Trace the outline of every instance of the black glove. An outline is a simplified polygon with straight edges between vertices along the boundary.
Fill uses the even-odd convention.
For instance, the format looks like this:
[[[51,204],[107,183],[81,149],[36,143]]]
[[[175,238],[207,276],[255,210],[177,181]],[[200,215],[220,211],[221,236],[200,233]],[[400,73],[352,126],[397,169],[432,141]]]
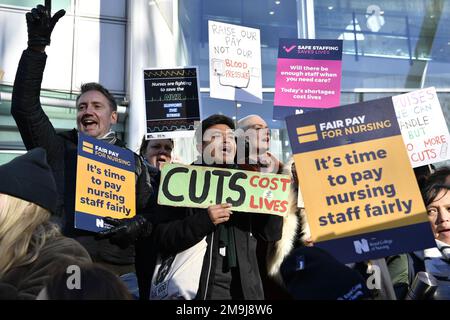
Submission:
[[[96,239],[104,239],[109,238],[112,243],[117,245],[122,248],[125,248],[133,244],[140,237],[146,237],[150,235],[152,230],[152,224],[145,219],[142,215],[136,215],[135,217],[127,219],[116,219],[109,217],[103,218],[104,222],[113,226],[112,228],[100,232],[96,235]]]
[[[50,45],[50,37],[53,30],[55,26],[59,19],[65,15],[65,10],[61,10],[56,13],[52,18],[51,15],[51,1],[47,0],[45,2],[45,6],[39,5],[26,14],[27,27],[28,31],[28,47],[40,47]]]

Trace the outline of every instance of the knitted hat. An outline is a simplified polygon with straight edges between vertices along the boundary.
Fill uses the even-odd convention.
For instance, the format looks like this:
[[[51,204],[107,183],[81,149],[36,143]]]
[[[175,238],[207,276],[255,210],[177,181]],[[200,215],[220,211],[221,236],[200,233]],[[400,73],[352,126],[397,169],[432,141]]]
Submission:
[[[12,196],[34,203],[54,213],[56,212],[57,200],[57,193],[56,184],[51,169],[47,162],[45,149],[39,148],[35,148],[5,164],[0,166],[0,193],[6,194]]]
[[[305,300],[357,300],[369,297],[369,291],[362,276],[356,271],[339,262],[335,258],[325,251],[316,247],[305,247],[294,249],[287,258],[283,261],[280,271],[287,289],[294,299]]]

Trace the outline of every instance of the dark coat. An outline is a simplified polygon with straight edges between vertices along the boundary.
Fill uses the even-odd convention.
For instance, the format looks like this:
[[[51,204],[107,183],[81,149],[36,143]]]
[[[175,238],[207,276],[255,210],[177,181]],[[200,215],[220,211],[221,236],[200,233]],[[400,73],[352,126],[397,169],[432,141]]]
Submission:
[[[53,270],[61,264],[66,263],[67,259],[81,263],[86,263],[91,262],[91,258],[85,249],[75,240],[61,236],[57,236],[48,240],[40,252],[36,260],[29,265],[13,268],[6,273],[0,280],[0,299],[24,299],[28,300],[35,299],[39,292],[43,289]]]
[[[105,261],[112,264],[125,265],[134,264],[134,248],[121,249],[106,240],[96,241],[93,237],[93,233],[74,229],[74,222],[78,133],[76,129],[68,131],[57,133],[41,106],[39,98],[43,74],[47,58],[46,54],[28,49],[23,52],[18,68],[14,85],[11,108],[11,113],[15,120],[27,150],[37,147],[43,147],[47,152],[47,158],[54,175],[58,190],[58,204],[57,217],[52,218],[61,225],[64,235],[76,238],[84,245],[95,260]],[[141,157],[135,154],[136,166],[136,209],[139,213],[147,203],[152,191],[148,174]],[[121,147],[126,147],[122,141],[118,140],[115,144]]]
[[[156,206],[153,211],[152,220],[155,224],[151,237],[140,241],[136,246],[136,270],[138,278],[141,299],[148,300],[150,293],[150,286],[156,262],[157,254],[168,255],[180,252],[196,244],[206,236],[207,248],[203,264],[198,292],[197,299],[206,300],[210,299],[215,274],[215,266],[219,248],[219,237],[217,229],[208,216],[207,209],[191,208],[183,208]],[[246,300],[250,299],[256,300],[265,299],[256,255],[257,236],[260,241],[276,241],[280,239],[283,220],[279,216],[237,212],[231,216],[229,221],[234,227],[237,258],[243,296]]]

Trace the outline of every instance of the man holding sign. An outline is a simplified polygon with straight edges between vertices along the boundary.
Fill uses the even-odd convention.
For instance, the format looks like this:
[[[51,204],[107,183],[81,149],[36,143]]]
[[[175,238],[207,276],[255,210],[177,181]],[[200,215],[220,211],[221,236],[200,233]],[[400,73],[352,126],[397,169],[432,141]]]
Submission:
[[[112,95],[102,85],[95,83],[84,84],[76,101],[77,111],[77,129],[60,133],[56,133],[55,129],[43,110],[39,100],[40,90],[47,56],[44,48],[50,44],[50,36],[58,20],[65,15],[65,11],[61,10],[51,17],[51,1],[45,1],[45,6],[39,5],[26,14],[28,33],[28,47],[23,53],[18,68],[13,91],[11,112],[16,122],[27,150],[37,147],[42,147],[47,151],[48,161],[52,169],[58,188],[58,204],[57,215],[61,222],[64,234],[76,238],[87,248],[93,259],[105,264],[118,274],[128,273],[134,269],[134,251],[133,247],[122,249],[106,240],[100,241],[95,240],[93,234],[89,232],[83,232],[74,228],[74,214],[77,167],[77,153],[78,131],[88,136],[125,148],[125,144],[117,138],[115,133],[111,128],[117,121],[117,105]],[[152,191],[148,174],[140,157],[135,154],[136,198],[136,208],[138,212],[146,205]]]
[[[151,248],[157,248],[157,254],[166,257],[179,253],[197,244],[206,237],[207,247],[203,262],[196,299],[263,299],[264,295],[256,255],[257,234],[263,241],[276,241],[281,237],[282,217],[266,214],[256,214],[233,211],[230,198],[238,196],[238,192],[227,198],[224,188],[218,188],[224,195],[208,199],[209,206],[175,207],[164,206],[158,215],[159,219],[166,219],[163,223],[155,224],[153,231],[153,242]],[[234,122],[229,118],[222,115],[213,115],[203,121],[197,132],[199,139],[197,147],[203,156],[201,164],[189,168],[198,168],[198,172],[206,166],[220,168],[217,172],[224,172],[229,169],[239,169],[235,164],[236,144],[234,133]],[[150,283],[155,265],[150,263],[152,258],[149,253],[142,265],[142,272],[140,278],[141,297],[148,297],[150,293]],[[176,179],[186,175],[172,175],[173,179],[163,176],[161,180],[162,189],[166,185],[170,185],[169,189],[181,193],[185,188],[185,184]],[[163,196],[169,193],[160,190],[158,202],[162,204]],[[153,290],[151,294],[153,299],[165,299]],[[204,184],[200,182],[197,187],[204,190]],[[193,195],[198,198],[199,190]],[[202,192],[207,196],[211,192]],[[225,182],[225,175],[221,181]],[[223,199],[217,203],[218,198]],[[161,291],[161,295],[167,294]]]

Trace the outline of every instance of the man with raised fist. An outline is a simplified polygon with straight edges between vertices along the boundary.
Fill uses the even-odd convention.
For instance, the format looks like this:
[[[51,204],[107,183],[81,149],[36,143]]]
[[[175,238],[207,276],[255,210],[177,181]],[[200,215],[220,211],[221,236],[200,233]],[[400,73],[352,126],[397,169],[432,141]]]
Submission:
[[[40,101],[40,90],[47,57],[45,49],[51,42],[51,34],[57,23],[66,13],[63,9],[51,16],[51,0],[45,0],[45,6],[39,5],[26,14],[28,37],[28,48],[24,50],[18,67],[13,90],[11,112],[16,122],[26,148],[43,147],[47,152],[48,161],[52,169],[58,187],[58,204],[57,215],[53,218],[60,223],[64,234],[75,238],[84,245],[94,260],[108,267],[118,275],[128,274],[134,272],[134,249],[133,244],[137,236],[145,236],[145,234],[125,230],[110,239],[96,239],[92,233],[74,229],[74,219],[78,131],[103,141],[125,148],[125,143],[119,140],[112,128],[118,119],[117,105],[113,97],[106,88],[97,83],[82,84],[81,92],[76,101],[77,115],[77,129],[57,133],[49,119],[43,110]],[[136,170],[136,209],[138,213],[146,206],[152,192],[149,176],[141,157],[135,154]]]

